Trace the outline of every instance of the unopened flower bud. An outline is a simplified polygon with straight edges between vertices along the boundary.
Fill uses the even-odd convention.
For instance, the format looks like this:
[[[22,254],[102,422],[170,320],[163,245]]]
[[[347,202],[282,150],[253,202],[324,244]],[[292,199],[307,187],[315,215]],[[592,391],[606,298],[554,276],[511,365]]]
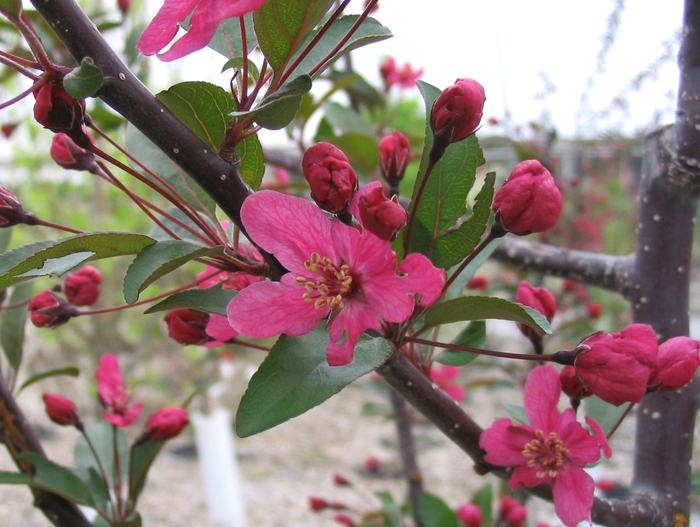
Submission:
[[[638,403],[646,392],[651,375],[658,369],[658,343],[655,332],[650,326],[643,324],[632,324],[618,333],[599,332],[585,338],[573,352],[558,352],[554,361],[568,365],[573,364],[577,377],[584,387],[603,400],[617,406],[627,402]]]
[[[352,485],[350,481],[342,475],[337,473],[333,475],[333,481],[335,485],[340,486],[350,486]]]
[[[381,183],[361,193],[358,204],[359,214],[359,218],[366,229],[380,238],[389,241],[393,241],[397,235],[398,231],[406,225],[408,218],[406,210],[399,204],[397,196],[393,196],[390,200],[385,195]]]
[[[72,317],[77,315],[77,310],[71,306],[60,296],[49,290],[45,290],[35,295],[29,302],[28,307],[31,322],[38,327],[56,327],[66,322]]]
[[[38,220],[34,214],[28,212],[23,208],[18,199],[12,192],[5,188],[0,187],[0,228],[5,228],[12,227],[18,224],[36,225]]]
[[[602,305],[597,302],[590,302],[586,304],[586,311],[589,317],[596,319],[600,317],[602,310]]]
[[[567,365],[560,371],[560,378],[562,385],[562,390],[570,399],[579,400],[592,395],[594,394],[582,384],[577,377],[575,368],[571,365]]]
[[[386,136],[380,140],[379,144],[380,158],[380,166],[381,174],[390,186],[396,187],[404,176],[407,167],[412,158],[410,143],[405,135],[395,130],[392,135]]]
[[[33,92],[36,100],[33,111],[35,119],[38,123],[55,132],[77,131],[82,125],[84,118],[85,100],[73,98],[65,89],[61,81],[51,81],[44,84]]]
[[[199,314],[189,309],[183,308],[170,311],[165,315],[164,320],[168,327],[168,336],[182,345],[203,344],[213,339],[206,334],[206,327],[209,319],[208,315]]]
[[[309,506],[312,511],[317,512],[325,509],[329,507],[328,501],[323,498],[316,496],[309,496]]]
[[[455,83],[440,94],[433,104],[430,116],[430,126],[434,136],[433,150],[439,159],[447,146],[451,143],[461,141],[473,133],[479,124],[483,116],[483,109],[486,98],[483,86],[474,79],[458,79]],[[433,151],[430,158],[434,157]]]
[[[506,231],[518,235],[542,232],[554,227],[561,215],[563,202],[561,194],[550,172],[537,160],[528,160],[520,163],[513,170],[508,179],[495,195],[492,208],[495,214],[497,224]]]
[[[63,290],[69,302],[76,306],[92,306],[98,299],[100,292],[100,285],[102,282],[102,275],[97,269],[91,266],[85,266],[77,271],[68,275],[64,282]]]
[[[467,283],[466,288],[474,290],[479,290],[486,289],[489,284],[488,278],[483,275],[474,275]]]
[[[511,508],[508,512],[504,518],[509,526],[519,526],[523,524],[527,517],[527,509],[522,505],[518,505]]]
[[[700,364],[700,342],[685,336],[678,336],[670,339],[661,344],[658,351],[658,366],[652,374],[648,384],[651,388],[661,391],[671,391],[686,385],[692,379]]]
[[[70,399],[58,394],[45,393],[42,397],[45,404],[45,409],[47,414],[51,420],[60,425],[68,425],[82,427],[77,411],[77,407]]]
[[[334,520],[339,523],[348,527],[354,527],[356,524],[354,520],[348,515],[343,513],[339,513],[333,516],[333,520]]]
[[[328,142],[320,142],[307,149],[303,156],[302,165],[303,173],[311,189],[311,198],[323,209],[332,213],[340,213],[346,211],[348,205],[358,187],[357,175],[343,152]]]
[[[457,516],[466,527],[481,527],[483,522],[483,516],[478,506],[472,503],[468,503],[459,507],[456,512]]]
[[[515,302],[519,303],[532,308],[541,313],[550,323],[553,318],[557,309],[556,299],[550,291],[544,287],[534,287],[523,279],[518,286],[515,296]],[[545,333],[540,330],[524,324],[518,323],[518,327],[523,335],[529,339],[533,344],[537,353],[542,353],[542,340]]]
[[[164,407],[155,412],[148,420],[145,427],[145,433],[150,440],[159,442],[171,439],[179,435],[189,423],[188,413],[183,407]]]
[[[131,3],[131,0],[117,0],[117,3],[120,10],[123,14],[125,14],[129,11]]]
[[[92,170],[96,165],[94,155],[90,152],[76,145],[69,135],[62,133],[56,133],[53,138],[50,150],[50,154],[53,160],[63,168],[77,170]],[[93,139],[88,135],[91,141]]]

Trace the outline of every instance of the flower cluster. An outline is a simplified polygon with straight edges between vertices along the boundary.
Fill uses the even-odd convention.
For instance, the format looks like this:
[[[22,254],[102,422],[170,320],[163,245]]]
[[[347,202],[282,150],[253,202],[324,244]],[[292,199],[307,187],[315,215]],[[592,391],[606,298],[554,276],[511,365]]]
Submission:
[[[402,89],[406,89],[414,87],[416,82],[423,73],[423,68],[414,69],[409,62],[399,67],[393,57],[389,57],[380,65],[380,74],[383,80],[385,88],[388,91],[392,86],[396,86]]]

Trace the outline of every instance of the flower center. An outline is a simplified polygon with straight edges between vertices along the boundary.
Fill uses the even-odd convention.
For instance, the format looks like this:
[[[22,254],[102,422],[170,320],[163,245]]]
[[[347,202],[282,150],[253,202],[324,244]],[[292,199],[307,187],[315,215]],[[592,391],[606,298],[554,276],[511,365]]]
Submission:
[[[313,303],[316,309],[327,307],[343,309],[345,306],[344,300],[352,290],[353,279],[350,273],[350,269],[347,264],[343,264],[338,268],[329,257],[322,257],[315,251],[304,264],[306,269],[319,275],[319,279],[313,280],[300,276],[295,279],[297,283],[304,286],[307,292],[303,294],[303,298],[306,302]]]
[[[555,478],[559,469],[568,459],[569,452],[555,432],[550,432],[546,438],[542,429],[535,432],[535,438],[524,446],[522,454],[527,460],[527,467],[539,467],[535,475],[539,478],[543,478],[548,475],[551,478]]]

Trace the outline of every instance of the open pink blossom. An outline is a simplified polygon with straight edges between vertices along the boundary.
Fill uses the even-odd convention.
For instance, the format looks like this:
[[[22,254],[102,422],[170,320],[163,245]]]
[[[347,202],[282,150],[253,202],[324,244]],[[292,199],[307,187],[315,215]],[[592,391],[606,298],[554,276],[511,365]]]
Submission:
[[[262,248],[275,255],[283,266],[290,271],[278,282],[253,283],[241,291],[228,305],[228,320],[234,329],[250,337],[267,338],[281,333],[296,336],[311,332],[324,318],[329,320],[330,343],[327,348],[327,360],[330,365],[343,365],[352,361],[354,348],[361,334],[368,329],[381,329],[381,320],[388,322],[403,322],[410,317],[417,301],[420,306],[429,306],[439,297],[445,282],[445,272],[437,268],[422,254],[410,254],[397,266],[396,256],[389,243],[366,230],[362,232],[328,216],[312,203],[304,199],[266,190],[255,193],[246,199],[241,210],[242,220],[251,238]]]
[[[179,27],[179,23],[183,21],[192,13],[188,32],[175,43],[167,52],[158,55],[159,60],[170,61],[180,58],[205,47],[212,39],[220,22],[225,19],[243,16],[248,13],[257,10],[264,4],[266,0],[165,0],[164,4],[141,36],[137,44],[137,50],[146,55],[152,55],[156,54],[169,44],[176,35]]]
[[[607,458],[612,453],[600,425],[586,416],[586,421],[593,433],[584,428],[576,419],[574,410],[570,408],[561,413],[556,409],[562,389],[559,374],[554,366],[548,364],[534,369],[530,374],[526,383],[524,395],[524,410],[531,424],[513,424],[510,419],[498,419],[492,427],[482,432],[479,445],[486,451],[485,461],[500,466],[516,466],[508,483],[513,487],[534,487],[541,484],[551,484],[555,511],[566,526],[574,526],[581,521],[590,521],[595,483],[582,467],[599,460],[601,448]]]
[[[124,427],[128,426],[138,418],[142,407],[142,403],[130,404],[130,392],[125,386],[118,361],[116,356],[112,354],[106,354],[101,357],[96,372],[97,387],[100,398],[106,408],[104,419],[108,422],[117,426]]]

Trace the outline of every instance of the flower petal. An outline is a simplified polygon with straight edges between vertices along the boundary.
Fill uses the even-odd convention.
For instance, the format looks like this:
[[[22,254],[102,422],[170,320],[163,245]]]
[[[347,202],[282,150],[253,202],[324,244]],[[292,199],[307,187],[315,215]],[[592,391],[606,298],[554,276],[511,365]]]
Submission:
[[[574,527],[581,521],[590,521],[594,490],[595,486],[592,477],[581,468],[574,465],[565,465],[558,473],[552,486],[555,512],[561,521],[568,527]]]
[[[524,392],[524,410],[533,428],[543,430],[546,434],[550,432],[558,432],[561,425],[561,415],[557,409],[561,391],[561,383],[558,371],[553,365],[547,364],[533,369],[527,379]]]
[[[313,252],[337,261],[336,253],[330,236],[331,222],[321,210],[308,200],[268,190],[262,190],[251,195],[244,201],[241,211],[241,218],[250,236],[259,246],[275,255],[282,265],[295,274],[307,276],[309,275],[303,264],[307,261]]]
[[[595,436],[599,443],[601,449],[606,458],[610,458],[612,455],[612,451],[607,439],[606,435],[604,431],[598,422],[592,418],[585,416],[585,420],[586,422],[592,430]]]
[[[212,314],[209,319],[206,326],[205,331],[206,334],[220,343],[225,343],[235,338],[238,334],[238,332],[232,328],[228,321],[227,317],[220,315]]]
[[[327,361],[330,366],[346,365],[352,361],[355,347],[361,334],[367,329],[381,329],[378,313],[369,305],[351,298],[332,321],[329,327],[330,342],[327,348]]]
[[[294,282],[293,278],[288,274],[283,277],[282,282],[260,282],[252,284],[241,291],[232,299],[227,308],[228,320],[233,329],[250,337],[257,338],[267,338],[283,333],[296,336],[308,333],[316,327],[320,321],[329,314],[330,308],[315,309],[313,304],[303,300],[302,295],[305,289]]]
[[[513,425],[509,419],[505,418],[494,422],[492,426],[482,432],[479,442],[480,446],[486,451],[485,461],[501,466],[509,466],[520,465],[526,461],[522,453],[525,445],[534,438],[534,432],[530,427],[523,425]]]
[[[165,0],[164,4],[140,37],[136,47],[139,51],[145,55],[154,55],[166,46],[175,36],[178,30],[178,24],[186,18],[189,13],[193,11],[200,0]]]
[[[407,256],[399,265],[399,271],[404,275],[403,280],[406,281],[406,287],[413,292],[422,295],[418,303],[421,307],[427,307],[433,304],[441,295],[446,281],[445,276],[445,271],[435,267],[429,259],[422,254],[412,253]]]

